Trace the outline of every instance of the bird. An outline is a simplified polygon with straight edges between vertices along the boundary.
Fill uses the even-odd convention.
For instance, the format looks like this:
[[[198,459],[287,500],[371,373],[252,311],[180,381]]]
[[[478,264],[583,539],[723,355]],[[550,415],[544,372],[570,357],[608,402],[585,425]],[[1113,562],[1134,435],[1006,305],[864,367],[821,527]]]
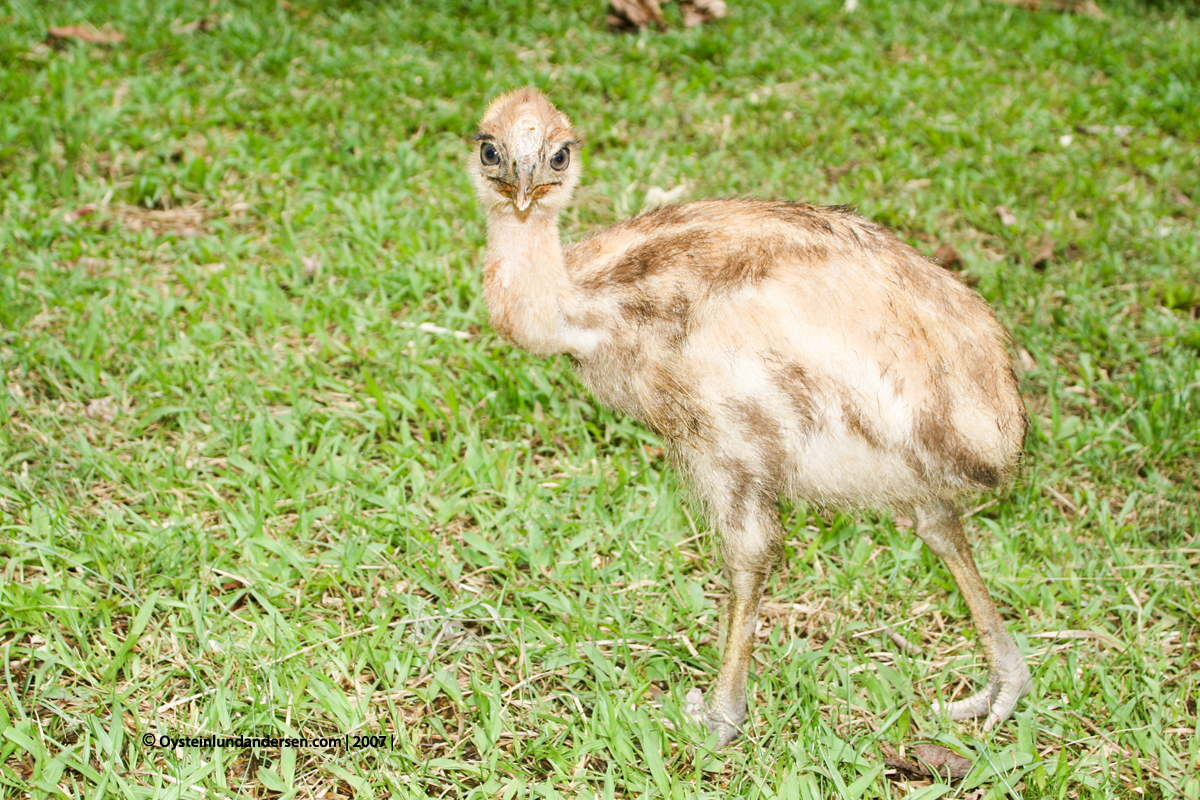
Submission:
[[[853,514],[870,509],[911,514],[916,534],[950,571],[970,612],[987,665],[986,686],[963,700],[933,704],[933,711],[957,721],[982,717],[985,732],[1007,719],[1031,686],[1030,670],[978,572],[961,520],[962,503],[977,493],[1001,488],[1013,478],[1022,459],[1028,419],[1009,354],[1012,339],[983,299],[938,264],[848,207],[743,198],[701,200],[649,210],[564,246],[558,222],[580,181],[580,138],[568,117],[534,86],[499,95],[487,106],[474,135],[468,170],[488,228],[481,287],[492,328],[507,342],[536,355],[566,354],[595,400],[639,420],[655,432],[716,530],[728,593],[722,614],[726,642],[717,674],[705,697],[689,691],[683,709],[724,746],[740,736],[747,717],[746,686],[759,607],[768,577],[782,553],[781,497]]]

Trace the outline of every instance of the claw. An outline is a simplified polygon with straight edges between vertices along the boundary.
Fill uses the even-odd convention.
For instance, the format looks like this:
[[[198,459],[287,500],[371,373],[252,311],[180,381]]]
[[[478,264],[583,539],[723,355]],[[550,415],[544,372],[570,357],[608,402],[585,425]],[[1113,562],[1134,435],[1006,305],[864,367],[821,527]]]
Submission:
[[[983,727],[983,731],[990,731],[1009,717],[1012,713],[1018,701],[1028,693],[1031,685],[1031,675],[1022,659],[1014,675],[992,680],[980,691],[962,700],[951,702],[936,701],[930,706],[933,713],[940,716],[947,716],[954,721],[959,721],[981,717],[986,717]]]

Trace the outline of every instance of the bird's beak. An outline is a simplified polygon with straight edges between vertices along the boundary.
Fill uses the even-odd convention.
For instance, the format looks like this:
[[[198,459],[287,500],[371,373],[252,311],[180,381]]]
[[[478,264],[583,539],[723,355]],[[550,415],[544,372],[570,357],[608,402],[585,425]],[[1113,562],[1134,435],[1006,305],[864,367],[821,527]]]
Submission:
[[[533,174],[534,164],[519,163],[516,167],[516,190],[513,198],[518,211],[524,211],[528,209],[533,199]]]

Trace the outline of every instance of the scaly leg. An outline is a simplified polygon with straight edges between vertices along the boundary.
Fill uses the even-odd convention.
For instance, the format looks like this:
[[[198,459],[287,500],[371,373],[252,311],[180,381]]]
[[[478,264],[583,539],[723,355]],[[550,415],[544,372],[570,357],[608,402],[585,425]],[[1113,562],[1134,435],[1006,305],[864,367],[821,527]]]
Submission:
[[[953,721],[985,716],[984,730],[990,730],[1010,716],[1020,698],[1029,692],[1031,681],[1029,669],[1015,642],[1007,631],[978,572],[956,508],[949,502],[933,502],[917,509],[917,534],[931,550],[946,563],[968,606],[979,635],[988,667],[988,681],[984,689],[961,701],[934,704],[935,713],[948,715]]]
[[[727,570],[730,584],[730,594],[724,622],[726,627],[726,644],[718,676],[709,693],[708,703],[704,703],[695,690],[689,693],[686,712],[719,736],[719,746],[724,746],[738,737],[747,713],[746,688],[759,605],[767,574],[750,570]]]
[[[759,607],[767,578],[777,556],[781,537],[774,495],[763,489],[737,496],[733,494],[708,498],[718,512],[716,516],[722,540],[721,547],[726,577],[729,583],[729,595],[724,619],[725,631],[725,647],[719,672],[705,703],[696,689],[688,693],[685,712],[717,734],[722,747],[738,737],[747,713],[746,686]],[[725,486],[737,485],[732,481]]]

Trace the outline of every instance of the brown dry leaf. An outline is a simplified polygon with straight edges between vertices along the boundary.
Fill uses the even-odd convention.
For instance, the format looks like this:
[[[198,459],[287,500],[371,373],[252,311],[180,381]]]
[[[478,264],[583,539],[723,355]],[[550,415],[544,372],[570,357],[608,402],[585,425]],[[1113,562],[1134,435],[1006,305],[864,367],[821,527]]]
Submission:
[[[62,218],[65,223],[73,223],[81,219],[91,217],[97,210],[95,204],[85,204],[65,213]]]
[[[943,747],[935,745],[917,745],[912,748],[913,754],[922,762],[944,777],[957,778],[963,778],[969,773],[973,765],[972,760]]]
[[[933,258],[948,270],[961,270],[964,266],[964,262],[960,254],[953,245],[946,243],[940,246],[935,252]]]
[[[1056,243],[1054,239],[1047,234],[1043,234],[1042,238],[1040,239],[1035,252],[1030,262],[1032,267],[1040,271],[1046,269],[1046,267],[1053,263]]]
[[[216,29],[219,25],[220,19],[215,15],[186,23],[182,23],[177,20],[172,30],[177,35],[187,35],[199,32],[207,32]]]
[[[1040,10],[1044,9],[1068,13],[1075,13],[1085,16],[1096,18],[1104,18],[1105,14],[1099,6],[1092,0],[997,0],[1005,3],[1029,10]]]
[[[659,31],[666,30],[666,23],[658,0],[610,0],[610,12],[606,19],[606,24],[610,31],[636,32],[652,25]]]
[[[683,0],[681,6],[685,26],[689,28],[695,27],[706,22],[725,17],[727,13],[727,8],[724,0]]]
[[[122,33],[107,27],[98,29],[89,24],[85,23],[80,25],[64,26],[52,26],[48,28],[48,41],[52,44],[61,46],[72,39],[94,44],[116,44],[125,40],[126,36]]]
[[[946,748],[935,745],[917,745],[911,748],[912,755],[921,763],[898,757],[887,757],[884,762],[886,766],[922,777],[931,777],[935,775],[946,778],[961,779],[969,773],[973,764],[972,760],[964,757]]]
[[[667,26],[661,8],[661,0],[610,0],[606,24],[611,32],[636,32],[647,28],[652,25],[659,31],[665,30]],[[680,5],[685,26],[689,28],[726,16],[727,10],[725,0],[681,0]]]
[[[1004,205],[1000,205],[995,208],[995,212],[1004,226],[1008,227],[1015,226],[1018,221],[1015,215]]]

